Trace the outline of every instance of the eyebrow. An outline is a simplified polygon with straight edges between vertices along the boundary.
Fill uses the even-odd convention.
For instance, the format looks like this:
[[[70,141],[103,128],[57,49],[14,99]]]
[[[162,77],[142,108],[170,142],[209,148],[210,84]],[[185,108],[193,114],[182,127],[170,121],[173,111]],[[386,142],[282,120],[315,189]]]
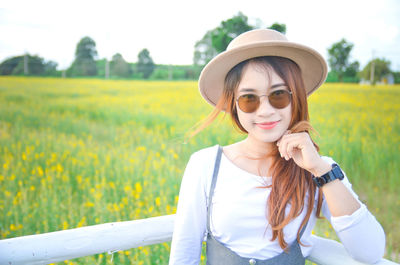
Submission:
[[[239,92],[253,92],[257,90],[253,88],[252,88],[243,88],[238,91]],[[284,86],[286,87],[288,86],[284,83],[277,83],[279,84],[275,84],[270,87],[270,89],[272,89],[278,87]]]

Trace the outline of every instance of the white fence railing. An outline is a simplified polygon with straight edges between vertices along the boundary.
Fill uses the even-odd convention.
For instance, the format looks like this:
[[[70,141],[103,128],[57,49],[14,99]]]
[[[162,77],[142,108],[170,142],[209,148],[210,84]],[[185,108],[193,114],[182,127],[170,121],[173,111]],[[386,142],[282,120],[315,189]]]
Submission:
[[[142,246],[161,243],[170,241],[172,237],[175,215],[167,215],[152,218],[130,221],[103,224],[60,231],[35,235],[25,236],[0,240],[0,265],[41,264],[47,264],[106,252],[111,253],[121,250],[125,250]],[[352,259],[347,253],[342,244],[335,241],[314,236],[316,242],[310,255],[307,259],[318,264],[331,265],[356,265],[363,264]],[[384,259],[376,264],[383,265],[398,264]]]

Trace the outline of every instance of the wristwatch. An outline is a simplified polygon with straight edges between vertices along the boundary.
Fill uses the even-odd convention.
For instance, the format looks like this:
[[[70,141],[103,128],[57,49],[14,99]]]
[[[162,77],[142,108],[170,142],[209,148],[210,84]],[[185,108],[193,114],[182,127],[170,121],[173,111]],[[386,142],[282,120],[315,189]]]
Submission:
[[[342,180],[344,177],[344,175],[341,169],[338,164],[334,163],[333,165],[332,163],[332,168],[330,171],[323,175],[319,177],[314,177],[313,175],[313,180],[319,188],[320,187],[321,187],[327,183],[328,183],[336,179]]]

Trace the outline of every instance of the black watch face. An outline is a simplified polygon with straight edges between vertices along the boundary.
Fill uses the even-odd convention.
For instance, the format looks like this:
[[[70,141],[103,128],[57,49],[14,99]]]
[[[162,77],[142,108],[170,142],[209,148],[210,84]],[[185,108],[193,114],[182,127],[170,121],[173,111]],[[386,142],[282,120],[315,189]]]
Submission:
[[[325,180],[321,177],[320,177],[316,178],[316,179],[318,186],[321,186],[325,184]]]
[[[333,173],[334,174],[336,179],[342,180],[344,177],[344,176],[341,170],[337,165],[335,168],[334,166]]]

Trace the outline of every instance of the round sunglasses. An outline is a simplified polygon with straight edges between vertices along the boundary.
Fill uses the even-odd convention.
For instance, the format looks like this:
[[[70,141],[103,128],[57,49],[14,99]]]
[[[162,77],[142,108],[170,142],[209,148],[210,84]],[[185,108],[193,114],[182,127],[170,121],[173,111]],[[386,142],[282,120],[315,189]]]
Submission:
[[[250,94],[244,94],[237,98],[236,100],[238,103],[239,108],[244,112],[249,113],[251,113],[257,110],[260,104],[260,98],[263,96],[267,96],[270,104],[273,107],[279,109],[285,108],[287,106],[291,103],[292,92],[282,89],[280,90],[276,90],[267,95],[257,96],[259,95],[248,93]]]

